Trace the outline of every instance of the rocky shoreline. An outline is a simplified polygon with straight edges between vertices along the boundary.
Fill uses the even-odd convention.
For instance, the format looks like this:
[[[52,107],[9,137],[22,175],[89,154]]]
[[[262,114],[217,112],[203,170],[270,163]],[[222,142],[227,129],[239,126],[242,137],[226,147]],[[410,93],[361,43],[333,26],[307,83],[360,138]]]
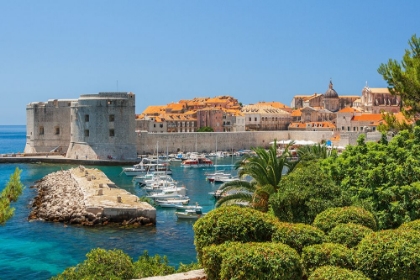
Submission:
[[[138,201],[137,197],[122,189],[117,188],[99,169],[87,169],[80,165],[79,167],[68,170],[62,170],[47,175],[40,180],[36,182],[32,188],[36,188],[38,192],[32,203],[32,210],[29,216],[29,220],[39,220],[55,222],[61,222],[67,224],[77,224],[89,226],[113,224],[138,226],[143,225],[151,225],[155,224],[155,209],[147,203]]]

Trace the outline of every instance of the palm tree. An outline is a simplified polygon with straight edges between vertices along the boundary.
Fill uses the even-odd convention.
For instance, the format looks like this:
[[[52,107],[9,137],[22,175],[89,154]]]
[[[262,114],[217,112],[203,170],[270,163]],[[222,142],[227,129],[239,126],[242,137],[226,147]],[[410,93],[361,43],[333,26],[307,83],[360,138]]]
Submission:
[[[260,147],[252,148],[253,154],[246,155],[243,159],[237,162],[234,167],[239,170],[238,174],[240,178],[244,178],[245,176],[249,176],[253,179],[249,182],[242,180],[233,181],[224,184],[219,188],[222,197],[216,204],[217,207],[222,205],[237,204],[249,206],[265,212],[268,210],[268,200],[270,195],[278,191],[280,181],[285,170],[289,173],[293,170],[297,163],[293,161],[289,160],[290,156],[289,149],[293,142],[286,146],[285,151],[279,156],[277,152],[277,143],[275,140],[268,150],[266,150]]]
[[[297,154],[298,152],[299,161],[303,163],[310,162],[317,159],[324,159],[333,156],[337,154],[336,150],[329,148],[324,144],[322,144],[318,143],[318,144],[302,146],[298,148]]]

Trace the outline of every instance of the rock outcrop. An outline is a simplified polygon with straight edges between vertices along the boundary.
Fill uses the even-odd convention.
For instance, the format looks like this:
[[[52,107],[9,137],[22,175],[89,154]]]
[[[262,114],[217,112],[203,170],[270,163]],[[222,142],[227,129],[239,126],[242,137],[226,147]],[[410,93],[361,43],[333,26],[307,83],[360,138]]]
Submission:
[[[156,210],[147,203],[139,201],[137,196],[131,194],[126,191],[115,186],[115,184],[108,179],[104,173],[97,169],[87,169],[80,165],[79,167],[68,170],[54,172],[37,181],[33,187],[37,189],[38,193],[32,204],[33,209],[30,214],[29,220],[38,219],[47,221],[86,225],[90,226],[95,225],[105,225],[109,223],[116,223],[124,225],[140,225],[155,224],[156,218]]]

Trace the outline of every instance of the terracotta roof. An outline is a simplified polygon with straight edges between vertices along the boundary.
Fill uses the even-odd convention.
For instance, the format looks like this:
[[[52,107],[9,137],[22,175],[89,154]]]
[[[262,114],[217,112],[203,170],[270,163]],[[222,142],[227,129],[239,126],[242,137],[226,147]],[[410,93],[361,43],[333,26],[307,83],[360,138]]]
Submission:
[[[297,110],[293,110],[291,114],[292,117],[298,117],[302,115],[301,109],[295,109]]]
[[[382,120],[382,114],[360,114],[362,115],[354,116],[353,115],[352,121],[366,121],[377,122],[381,120]]]
[[[165,110],[166,106],[167,105],[156,105],[152,106],[148,106],[143,112],[143,114],[147,115],[156,114],[157,114]]]
[[[359,112],[361,111],[357,109],[352,107],[346,107],[338,111],[338,113],[354,113]]]

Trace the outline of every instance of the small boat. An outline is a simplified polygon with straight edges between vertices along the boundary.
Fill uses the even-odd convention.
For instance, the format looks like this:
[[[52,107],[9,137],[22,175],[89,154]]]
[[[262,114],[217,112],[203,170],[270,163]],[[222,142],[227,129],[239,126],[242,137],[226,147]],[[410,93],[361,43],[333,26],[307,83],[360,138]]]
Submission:
[[[178,207],[186,206],[186,204],[188,204],[190,199],[187,197],[183,199],[170,198],[165,200],[156,199],[155,202],[156,204],[163,208],[177,208],[178,210]]]
[[[146,181],[149,180],[156,179],[160,179],[167,178],[167,176],[170,176],[164,171],[152,171],[150,172],[142,175],[138,175],[134,177],[132,181],[135,183],[142,185],[146,184]]]
[[[140,162],[142,163],[137,164],[132,167],[129,167],[123,168],[123,172],[128,176],[134,176],[143,175],[151,172],[158,171],[162,171],[169,175],[172,174],[172,170],[170,168],[169,164],[165,163],[158,163],[160,164],[152,163],[145,163],[147,164]]]
[[[227,178],[231,177],[231,174],[229,173],[225,173],[222,171],[216,171],[213,173],[204,174],[206,175],[206,180],[208,180],[210,182],[216,182],[220,181],[217,179],[222,178]]]
[[[202,207],[197,204],[199,203],[194,204],[196,205],[179,205],[175,207],[179,210],[202,210]]]
[[[202,213],[202,209],[201,208],[199,209],[187,209],[183,212],[175,212],[175,216],[176,215],[178,219],[197,219],[206,214],[204,213]]]
[[[209,167],[214,166],[212,161],[204,156],[202,155],[195,154],[191,154],[189,158],[183,161],[181,164],[182,167],[190,168]]]

